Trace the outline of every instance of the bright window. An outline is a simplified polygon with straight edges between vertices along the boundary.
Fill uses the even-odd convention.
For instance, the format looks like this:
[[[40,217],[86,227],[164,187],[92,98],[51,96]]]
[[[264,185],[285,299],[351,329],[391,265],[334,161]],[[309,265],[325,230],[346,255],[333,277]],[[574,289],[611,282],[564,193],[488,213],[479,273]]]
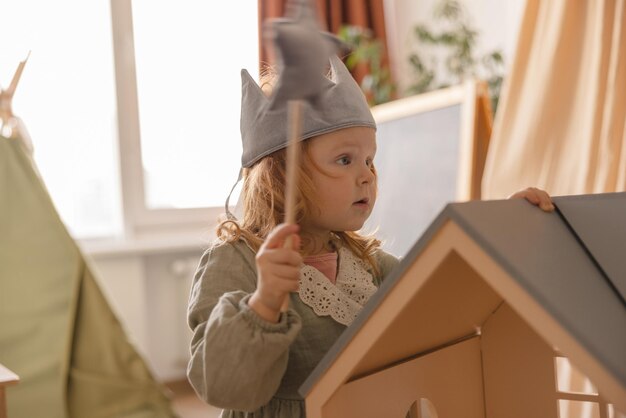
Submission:
[[[36,162],[61,217],[75,237],[88,237],[118,234],[121,229],[120,191],[117,167],[115,90],[109,0],[56,0],[51,2],[38,0],[4,0],[1,7],[0,37],[3,41],[0,56],[0,85],[7,87],[19,62],[30,56],[14,96],[13,113],[22,119],[32,139]]]
[[[186,208],[222,206],[237,176],[241,152],[239,124],[240,93],[241,89],[240,68],[246,68],[254,76],[258,71],[258,18],[256,1],[211,2],[204,0],[133,0],[132,7],[142,161],[144,178],[145,207],[149,209]]]
[[[239,128],[240,88],[240,68],[247,68],[253,76],[258,76],[258,14],[256,1],[214,2],[203,0],[98,0],[85,2],[80,0],[7,0],[2,3],[0,85],[7,87],[19,62],[30,54],[13,102],[14,113],[24,121],[35,146],[35,159],[60,215],[75,238],[97,238],[124,235],[139,238],[162,232],[197,231],[213,222],[237,176],[241,152]]]

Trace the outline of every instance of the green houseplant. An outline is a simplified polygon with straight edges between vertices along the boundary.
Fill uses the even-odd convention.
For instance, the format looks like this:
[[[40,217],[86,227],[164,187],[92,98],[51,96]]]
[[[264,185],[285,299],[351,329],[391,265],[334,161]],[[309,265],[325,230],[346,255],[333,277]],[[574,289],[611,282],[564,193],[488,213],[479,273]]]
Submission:
[[[395,93],[395,86],[391,79],[390,73],[388,68],[382,65],[382,59],[384,51],[384,45],[380,40],[374,37],[371,30],[357,26],[345,25],[339,29],[338,37],[346,44],[351,53],[346,57],[346,65],[351,71],[359,65],[363,65],[366,69],[366,74],[361,81],[360,85],[368,101],[371,106],[383,103],[392,100]]]
[[[414,27],[414,34],[416,41],[413,51],[409,56],[409,60],[413,73],[413,82],[407,91],[411,94],[416,94],[441,88],[460,83],[466,79],[475,77],[485,80],[488,84],[494,113],[497,107],[504,71],[504,59],[500,50],[493,50],[481,56],[476,56],[475,48],[480,34],[475,28],[470,25],[466,12],[458,0],[440,0],[435,4],[433,12],[433,21],[439,23],[441,28],[437,32],[424,24],[419,24]]]

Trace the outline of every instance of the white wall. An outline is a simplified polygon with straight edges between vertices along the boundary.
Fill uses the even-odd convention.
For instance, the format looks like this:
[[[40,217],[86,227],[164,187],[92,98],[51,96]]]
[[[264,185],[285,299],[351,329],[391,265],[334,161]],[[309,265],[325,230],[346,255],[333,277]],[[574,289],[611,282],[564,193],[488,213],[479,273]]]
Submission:
[[[525,6],[525,0],[461,0],[462,4],[466,9],[473,25],[481,32],[477,49],[478,55],[498,48],[503,51],[506,64],[510,66],[516,45],[518,32]],[[385,10],[389,52],[392,63],[393,76],[399,87],[399,92],[403,92],[411,83],[411,69],[408,63],[408,57],[416,40],[411,30],[418,23],[431,24],[433,7],[437,0],[385,0]]]

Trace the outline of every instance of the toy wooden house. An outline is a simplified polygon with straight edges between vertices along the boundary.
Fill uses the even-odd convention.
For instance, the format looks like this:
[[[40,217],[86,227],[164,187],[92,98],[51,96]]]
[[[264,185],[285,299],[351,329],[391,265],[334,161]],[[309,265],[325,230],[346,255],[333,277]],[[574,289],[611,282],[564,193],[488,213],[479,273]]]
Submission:
[[[520,199],[450,204],[444,209],[328,353],[301,388],[309,418],[423,417],[510,418],[620,417],[626,410],[626,197],[626,193],[554,198],[558,210],[548,214]]]

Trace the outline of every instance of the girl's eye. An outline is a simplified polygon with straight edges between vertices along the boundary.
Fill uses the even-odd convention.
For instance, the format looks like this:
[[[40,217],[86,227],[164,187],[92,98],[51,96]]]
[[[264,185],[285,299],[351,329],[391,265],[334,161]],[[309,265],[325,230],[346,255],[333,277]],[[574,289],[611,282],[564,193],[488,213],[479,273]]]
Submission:
[[[367,159],[366,161],[366,165],[371,168],[373,167],[373,159]]]
[[[336,161],[336,162],[340,164],[341,165],[346,165],[350,164],[351,161],[349,157],[345,156],[340,158]]]

